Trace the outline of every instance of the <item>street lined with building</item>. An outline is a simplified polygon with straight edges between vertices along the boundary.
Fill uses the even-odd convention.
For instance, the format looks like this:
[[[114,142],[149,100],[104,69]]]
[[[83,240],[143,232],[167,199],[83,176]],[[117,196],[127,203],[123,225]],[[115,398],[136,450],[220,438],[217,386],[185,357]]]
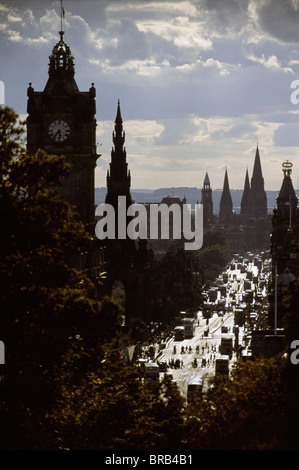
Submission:
[[[193,315],[181,311],[179,325],[174,326],[172,335],[156,356],[156,379],[159,371],[160,379],[164,374],[168,374],[186,399],[188,395],[188,383],[190,389],[194,386],[194,382],[198,382],[198,388],[204,393],[209,387],[210,379],[219,373],[229,374],[237,359],[244,360],[251,356],[250,345],[251,333],[253,329],[262,327],[268,304],[267,295],[267,285],[269,280],[270,268],[269,260],[265,254],[260,255],[247,254],[244,258],[238,255],[231,261],[222,275],[218,277],[214,284],[206,293],[206,299],[202,310]]]

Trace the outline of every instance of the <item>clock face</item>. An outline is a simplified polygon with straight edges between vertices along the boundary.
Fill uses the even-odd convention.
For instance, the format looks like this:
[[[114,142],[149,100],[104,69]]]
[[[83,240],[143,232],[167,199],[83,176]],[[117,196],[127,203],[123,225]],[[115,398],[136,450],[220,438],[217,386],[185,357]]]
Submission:
[[[58,142],[63,142],[67,140],[70,134],[70,128],[69,124],[65,121],[61,120],[54,120],[50,125],[48,131],[50,137],[53,141]]]

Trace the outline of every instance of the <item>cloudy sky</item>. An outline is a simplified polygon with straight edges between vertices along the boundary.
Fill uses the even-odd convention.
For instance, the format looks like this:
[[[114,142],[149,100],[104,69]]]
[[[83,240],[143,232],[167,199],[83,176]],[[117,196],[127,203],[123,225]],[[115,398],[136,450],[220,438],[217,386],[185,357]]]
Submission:
[[[259,147],[266,190],[277,190],[281,187],[282,175],[281,165],[286,158],[293,162],[293,184],[297,190],[299,173],[299,104],[291,102],[291,95],[299,99],[291,84],[299,78],[299,0],[63,0],[65,15],[63,24],[64,38],[70,47],[75,60],[76,81],[81,91],[87,91],[93,81],[97,90],[98,152],[102,154],[96,170],[96,186],[104,187],[112,146],[112,134],[118,99],[120,100],[126,138],[126,147],[133,188],[151,188],[186,186],[201,187],[207,170],[213,190],[222,187],[226,167],[231,189],[243,189],[246,169],[252,172],[257,142]],[[0,0],[0,78],[5,84],[5,103],[26,117],[27,87],[30,81],[36,91],[43,91],[48,75],[48,57],[59,38],[60,22],[60,1],[42,0]]]

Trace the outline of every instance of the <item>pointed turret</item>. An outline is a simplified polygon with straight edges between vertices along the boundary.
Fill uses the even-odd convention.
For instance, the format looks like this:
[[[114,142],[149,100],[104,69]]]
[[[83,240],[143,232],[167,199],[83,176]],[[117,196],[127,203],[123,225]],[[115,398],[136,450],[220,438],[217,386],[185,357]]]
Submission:
[[[210,187],[210,181],[207,171],[205,176],[204,183],[204,188],[206,188]]]
[[[120,100],[118,100],[117,113],[115,121],[115,123],[121,123],[121,124],[123,123],[121,113],[120,104]]]
[[[259,150],[258,145],[257,145],[255,157],[254,166],[253,171],[252,178],[251,182],[254,181],[258,183],[263,182],[262,170],[261,165]]]
[[[292,163],[287,160],[282,164],[284,176],[280,192],[277,198],[277,209],[279,218],[289,219],[291,224],[293,220],[297,218],[297,211],[298,199],[294,190],[291,177],[292,169]]]
[[[228,173],[226,168],[225,174],[222,194],[220,202],[219,221],[220,225],[227,225],[231,224],[232,220],[233,210],[233,205],[229,186]]]
[[[250,216],[250,192],[251,194],[249,179],[248,168],[246,171],[244,187],[241,203],[241,208],[240,212],[243,217],[243,222],[246,222]]]
[[[55,45],[49,58],[49,67],[48,71],[49,77],[44,90],[47,95],[52,93],[61,95],[64,94],[71,94],[79,91],[78,87],[75,80],[74,58],[73,57],[70,49],[63,39],[64,32],[60,30],[60,41]]]
[[[259,150],[258,145],[257,147],[255,157],[253,172],[251,180],[251,188],[250,207],[251,217],[258,218],[266,218],[267,214],[267,200],[266,193],[264,189],[264,177],[263,179],[261,164]]]

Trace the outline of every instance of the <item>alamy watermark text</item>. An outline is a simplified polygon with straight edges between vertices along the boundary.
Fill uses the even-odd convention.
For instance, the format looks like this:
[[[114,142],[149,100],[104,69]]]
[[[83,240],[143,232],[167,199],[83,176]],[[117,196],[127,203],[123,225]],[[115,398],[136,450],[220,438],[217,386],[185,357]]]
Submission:
[[[4,83],[1,79],[0,82],[0,105],[4,105],[5,103],[5,88]]]
[[[0,365],[6,364],[5,363],[5,346],[3,341],[0,341]]]
[[[203,243],[203,209],[202,204],[195,204],[193,216],[190,204],[173,204],[169,205],[163,204],[150,204],[148,208],[141,204],[131,204],[126,208],[126,196],[118,196],[118,206],[116,212],[113,205],[106,203],[98,205],[96,209],[95,214],[99,219],[96,225],[95,232],[97,238],[101,240],[107,239],[122,239],[129,238],[134,240],[139,239],[169,239],[172,231],[172,238],[188,240],[184,242],[184,250],[197,250],[201,248]]]
[[[293,365],[298,365],[299,363],[299,340],[293,340],[290,347],[293,351],[294,348],[294,350],[290,355],[290,360]]]
[[[290,96],[290,100],[292,104],[297,105],[299,102],[299,80],[293,80],[290,85],[291,89],[294,89]]]

